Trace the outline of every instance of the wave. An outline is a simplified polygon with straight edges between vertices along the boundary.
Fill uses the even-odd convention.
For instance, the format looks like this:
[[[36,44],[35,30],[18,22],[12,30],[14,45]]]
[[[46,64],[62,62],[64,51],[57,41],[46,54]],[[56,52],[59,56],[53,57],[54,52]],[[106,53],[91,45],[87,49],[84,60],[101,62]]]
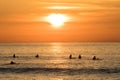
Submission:
[[[53,73],[57,73],[68,74],[73,74],[71,75],[84,73],[91,74],[96,74],[99,73],[97,74],[110,73],[120,73],[120,68],[108,69],[87,69],[89,68],[85,69],[73,69],[69,68],[71,69],[67,68],[0,68],[0,73],[51,73],[49,74]]]

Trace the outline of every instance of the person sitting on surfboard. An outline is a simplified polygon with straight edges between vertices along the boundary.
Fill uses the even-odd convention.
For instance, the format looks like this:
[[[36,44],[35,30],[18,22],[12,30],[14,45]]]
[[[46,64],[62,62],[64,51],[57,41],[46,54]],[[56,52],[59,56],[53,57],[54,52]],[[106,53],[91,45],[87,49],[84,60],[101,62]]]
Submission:
[[[72,55],[70,53],[69,59],[72,59]]]
[[[78,59],[81,59],[82,58],[80,54],[78,57]]]

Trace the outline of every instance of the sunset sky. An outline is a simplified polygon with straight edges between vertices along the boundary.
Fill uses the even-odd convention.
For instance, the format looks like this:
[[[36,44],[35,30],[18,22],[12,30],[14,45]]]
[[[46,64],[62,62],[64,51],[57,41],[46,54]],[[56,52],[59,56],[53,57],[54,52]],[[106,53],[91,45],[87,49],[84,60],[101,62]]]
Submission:
[[[120,41],[120,0],[0,0],[0,42],[46,42],[53,41],[57,42],[64,41],[88,41],[86,42],[95,41]],[[57,27],[51,24],[51,18],[49,21],[48,18],[51,14],[58,14],[66,17],[63,18],[64,22],[61,26]],[[58,21],[61,20],[61,17],[59,18],[52,17],[53,21],[53,23]]]

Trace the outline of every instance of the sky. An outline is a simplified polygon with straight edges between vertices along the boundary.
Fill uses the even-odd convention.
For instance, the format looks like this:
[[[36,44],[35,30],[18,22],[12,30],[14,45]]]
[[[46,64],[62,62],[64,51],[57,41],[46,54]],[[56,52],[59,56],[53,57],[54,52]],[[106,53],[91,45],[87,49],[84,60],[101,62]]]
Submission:
[[[120,0],[92,0],[94,1],[88,0],[0,0],[0,42],[52,42],[72,42],[79,42],[77,41],[84,42],[111,42],[119,42],[120,40]],[[66,15],[69,19],[63,23],[65,24],[60,27],[58,28],[52,26],[46,19],[45,21],[45,17],[49,16],[51,14],[57,14]],[[60,19],[56,19],[57,22]]]

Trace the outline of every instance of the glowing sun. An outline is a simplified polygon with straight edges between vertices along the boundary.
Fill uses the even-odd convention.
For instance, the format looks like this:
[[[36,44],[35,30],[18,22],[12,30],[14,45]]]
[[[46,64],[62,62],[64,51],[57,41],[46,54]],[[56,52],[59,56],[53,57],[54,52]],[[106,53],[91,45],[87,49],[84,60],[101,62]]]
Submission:
[[[56,27],[60,27],[65,24],[63,23],[67,21],[67,16],[66,16],[62,14],[51,14],[46,17],[48,18],[46,18],[49,23],[53,25],[51,26],[58,28]]]

